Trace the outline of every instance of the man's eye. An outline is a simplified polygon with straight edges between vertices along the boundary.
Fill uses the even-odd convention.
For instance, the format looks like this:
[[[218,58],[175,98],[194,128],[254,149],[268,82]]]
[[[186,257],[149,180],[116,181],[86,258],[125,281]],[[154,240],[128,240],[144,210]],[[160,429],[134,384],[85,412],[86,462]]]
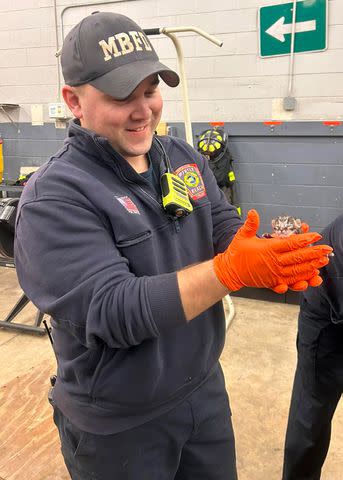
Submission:
[[[128,102],[128,98],[124,98],[126,99],[113,99],[113,101],[117,104],[126,104],[124,103]]]

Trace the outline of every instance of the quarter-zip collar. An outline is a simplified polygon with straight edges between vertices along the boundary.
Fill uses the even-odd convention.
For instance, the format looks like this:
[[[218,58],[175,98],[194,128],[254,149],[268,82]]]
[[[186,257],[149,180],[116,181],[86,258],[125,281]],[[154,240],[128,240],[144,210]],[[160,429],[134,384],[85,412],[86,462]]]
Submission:
[[[70,142],[87,157],[93,161],[101,164],[105,163],[117,172],[121,176],[130,181],[139,184],[146,185],[146,180],[138,173],[134,169],[123,156],[118,153],[111,145],[107,139],[81,126],[78,119],[72,119],[69,125],[68,136],[66,142]],[[153,140],[151,148],[149,152],[151,160],[155,166],[157,163],[161,176],[166,170],[162,160],[162,153],[157,143]]]

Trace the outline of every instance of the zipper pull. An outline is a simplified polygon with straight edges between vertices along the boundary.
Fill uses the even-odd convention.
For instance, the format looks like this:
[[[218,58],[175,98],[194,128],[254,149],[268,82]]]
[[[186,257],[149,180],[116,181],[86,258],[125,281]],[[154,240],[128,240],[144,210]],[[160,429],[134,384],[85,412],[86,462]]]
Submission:
[[[179,233],[181,229],[179,219],[175,218],[174,220],[173,218],[175,230],[176,233]]]

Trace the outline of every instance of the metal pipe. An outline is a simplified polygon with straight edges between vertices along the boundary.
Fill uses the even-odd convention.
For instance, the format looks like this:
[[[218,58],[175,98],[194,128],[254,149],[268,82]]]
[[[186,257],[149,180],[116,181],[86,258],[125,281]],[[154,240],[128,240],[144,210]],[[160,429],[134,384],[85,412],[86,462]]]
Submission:
[[[188,90],[185,71],[184,64],[184,58],[181,46],[179,41],[173,33],[177,33],[191,31],[196,33],[220,47],[224,44],[215,37],[196,27],[190,26],[181,26],[179,27],[164,27],[159,29],[159,31],[169,37],[173,42],[177,52],[178,61],[178,65],[180,76],[183,101],[183,107],[185,128],[186,140],[192,146],[194,146],[193,141],[193,135],[190,116],[189,101]]]
[[[234,304],[229,294],[223,298],[224,311],[225,313],[225,318],[226,330],[228,330],[234,317],[235,317],[235,311]],[[228,314],[227,312],[228,309]]]
[[[23,324],[6,322],[1,320],[0,323],[0,329],[5,329],[12,330],[23,331],[27,333],[36,333],[41,335],[45,335],[46,332],[44,328],[40,327]]]
[[[288,97],[290,97],[292,93],[293,88],[293,84],[294,62],[294,50],[295,42],[296,22],[297,0],[293,0],[293,10],[292,21],[291,42],[290,58],[289,67],[289,78],[288,93]]]
[[[180,42],[173,33],[178,33],[190,31],[196,33],[220,47],[222,47],[223,42],[199,28],[191,26],[181,26],[179,27],[166,27],[155,29],[150,29],[146,30],[146,34],[155,34],[162,33],[171,39],[176,49],[178,60],[178,67],[180,76],[183,101],[183,108],[186,139],[189,144],[193,147],[193,136],[190,115],[188,90],[184,65],[184,58]],[[223,301],[225,302],[229,311],[229,315],[226,320],[226,328],[227,330],[235,315],[235,311],[233,303],[229,295],[227,295]],[[61,23],[62,43],[64,40],[64,31],[63,14],[69,9],[79,7],[79,5],[65,7],[61,13]],[[58,57],[62,51],[57,46],[56,56]],[[103,4],[118,3],[111,1],[109,2],[102,2],[98,4]],[[86,6],[97,5],[93,3],[88,4],[84,4],[81,6]]]
[[[70,9],[85,7],[90,6],[105,5],[110,4],[119,3],[123,1],[137,1],[135,0],[115,0],[117,1],[110,0],[112,1],[93,2],[77,5],[73,5],[65,7],[61,12],[61,28],[62,46],[64,39],[64,19],[63,17],[65,12]],[[59,46],[58,34],[57,32],[56,39],[56,52],[55,56],[58,58],[60,56],[62,47]],[[59,97],[60,99],[61,81],[59,63],[57,59],[58,67],[58,87]],[[56,8],[56,0],[54,0],[54,4]],[[57,15],[57,8],[55,11],[55,15]],[[57,27],[57,17],[56,19],[56,29]]]
[[[166,34],[169,33],[176,33],[190,31],[197,33],[213,43],[220,47],[222,47],[223,43],[215,37],[214,36],[209,34],[203,30],[193,26],[181,26],[179,27],[165,27],[161,29],[160,29],[162,33]]]
[[[183,101],[183,108],[185,128],[186,138],[187,142],[193,147],[193,136],[190,115],[189,103],[188,90],[185,72],[184,65],[182,48],[176,36],[170,33],[163,31],[164,34],[170,38],[173,42],[177,53],[178,61],[178,67],[180,76],[182,93]]]
[[[57,10],[57,5],[56,0],[54,0],[54,9],[55,29],[55,33],[56,51],[60,50],[59,49],[58,29]],[[59,61],[58,57],[56,58],[57,72],[58,81],[57,94],[57,102],[61,102],[61,91],[60,93],[61,87],[61,77]]]
[[[223,45],[223,42],[217,39],[217,38],[201,29],[193,26],[181,26],[177,27],[165,27],[157,29],[150,29],[155,30],[168,36],[173,42],[176,49],[178,60],[178,65],[180,76],[183,101],[183,106],[186,140],[193,147],[193,136],[190,115],[188,90],[184,65],[184,57],[180,43],[177,38],[173,33],[188,32],[194,32],[196,33],[220,47]],[[63,9],[61,13],[61,23],[62,43],[64,40],[64,21],[63,17],[66,11],[70,9],[80,7],[80,5],[74,5],[72,6],[68,6]],[[104,2],[83,4],[82,6],[89,6],[105,4],[117,3],[119,2],[105,1]],[[57,48],[56,57],[60,56],[61,49]],[[60,90],[60,76],[58,89]],[[151,30],[151,34],[156,33]]]
[[[84,3],[77,5],[73,5],[65,7],[61,12],[61,24],[62,44],[64,40],[64,29],[63,16],[66,11],[70,9],[83,7],[92,6],[105,5],[123,2],[124,1],[137,1],[135,0],[118,0],[114,1],[112,0],[113,1],[108,1],[94,2]]]
[[[171,27],[158,29],[163,33],[170,38],[173,42],[177,52],[179,69],[183,98],[184,120],[185,125],[186,139],[189,144],[193,147],[193,136],[190,116],[188,90],[184,66],[183,55],[179,41],[173,33],[192,31],[198,34],[220,47],[222,47],[223,43],[213,36],[202,30],[196,27],[190,26],[182,26],[178,27]],[[235,310],[233,302],[229,294],[223,298],[223,303],[225,314],[226,331],[229,328],[232,321],[235,316]]]

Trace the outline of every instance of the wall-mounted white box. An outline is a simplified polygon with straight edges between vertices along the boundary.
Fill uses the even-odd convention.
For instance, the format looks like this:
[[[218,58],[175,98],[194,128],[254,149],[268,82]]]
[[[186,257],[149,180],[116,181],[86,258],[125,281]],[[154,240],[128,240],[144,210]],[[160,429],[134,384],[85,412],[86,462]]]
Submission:
[[[66,119],[71,118],[71,116],[65,104],[63,103],[52,103],[50,104],[49,105],[49,118],[58,119]]]

